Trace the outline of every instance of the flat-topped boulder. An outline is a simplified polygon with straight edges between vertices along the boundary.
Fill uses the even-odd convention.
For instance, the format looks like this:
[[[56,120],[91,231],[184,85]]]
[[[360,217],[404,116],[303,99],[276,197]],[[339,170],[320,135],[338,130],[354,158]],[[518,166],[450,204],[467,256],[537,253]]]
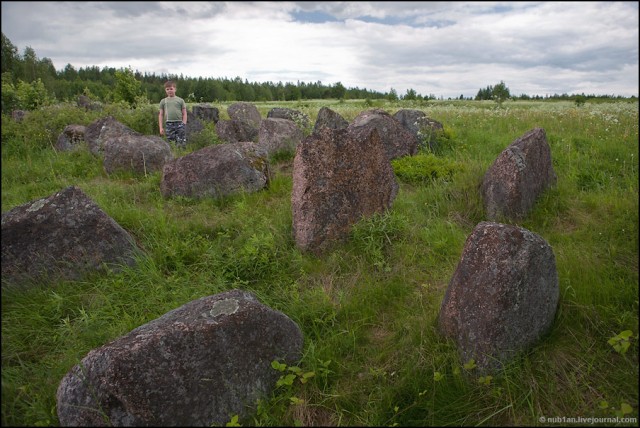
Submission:
[[[217,198],[242,192],[254,192],[267,187],[270,180],[270,170],[267,155],[257,144],[249,142],[240,142],[211,145],[164,164],[160,187],[163,197],[181,196],[197,198],[209,197]]]
[[[307,114],[295,109],[285,108],[280,108],[276,107],[271,109],[267,114],[267,118],[274,118],[287,119],[293,121],[300,129],[304,131],[310,127],[310,120]]]
[[[119,172],[130,172],[137,176],[146,175],[157,171],[161,171],[165,164],[174,158],[169,143],[159,136],[123,133],[124,134],[106,139],[103,143],[104,150],[103,165],[105,172],[108,174]]]

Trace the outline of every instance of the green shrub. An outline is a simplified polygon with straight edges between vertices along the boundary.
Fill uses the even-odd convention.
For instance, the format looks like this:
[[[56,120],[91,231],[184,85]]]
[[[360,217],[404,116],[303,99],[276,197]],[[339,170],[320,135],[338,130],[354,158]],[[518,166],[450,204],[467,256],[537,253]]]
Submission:
[[[397,177],[404,182],[416,184],[423,184],[433,182],[431,181],[442,179],[447,180],[452,178],[454,174],[462,170],[463,166],[457,162],[446,158],[442,158],[430,153],[420,153],[414,156],[406,156],[392,160],[391,163]]]

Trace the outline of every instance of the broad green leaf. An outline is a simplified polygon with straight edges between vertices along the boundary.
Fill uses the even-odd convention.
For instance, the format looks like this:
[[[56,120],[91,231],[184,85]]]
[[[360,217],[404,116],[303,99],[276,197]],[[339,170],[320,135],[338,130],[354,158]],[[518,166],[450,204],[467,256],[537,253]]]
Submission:
[[[621,409],[620,409],[623,415],[631,413],[633,410],[632,406],[625,402],[622,402],[621,405]]]
[[[286,364],[282,363],[280,363],[276,360],[273,360],[271,364],[272,368],[273,368],[279,371],[284,371],[286,368]]]

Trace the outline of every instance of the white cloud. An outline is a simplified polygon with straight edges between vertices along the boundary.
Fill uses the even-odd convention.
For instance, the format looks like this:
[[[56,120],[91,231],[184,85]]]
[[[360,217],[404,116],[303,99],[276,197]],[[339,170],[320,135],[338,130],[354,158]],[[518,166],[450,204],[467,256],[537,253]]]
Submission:
[[[22,53],[27,46],[32,47],[40,58],[50,58],[58,70],[70,63],[77,68],[90,66],[131,67],[143,72],[173,74],[195,77],[238,77],[252,81],[341,83],[347,87],[358,87],[385,92],[393,88],[401,95],[411,88],[424,95],[433,94],[446,97],[474,96],[479,89],[503,80],[514,94],[590,93],[638,96],[638,4],[634,2],[6,2],[2,3],[2,31]]]

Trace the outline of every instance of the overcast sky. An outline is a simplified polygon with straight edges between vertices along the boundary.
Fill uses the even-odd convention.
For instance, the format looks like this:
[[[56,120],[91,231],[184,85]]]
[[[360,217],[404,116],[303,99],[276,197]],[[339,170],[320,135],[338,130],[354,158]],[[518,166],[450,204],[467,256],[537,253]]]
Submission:
[[[639,96],[639,2],[252,2],[24,2],[2,1],[2,31],[23,55],[25,47],[32,47],[39,58],[50,58],[58,71],[70,64],[77,69],[90,66],[130,67],[135,71],[190,77],[239,78],[253,82],[320,82],[330,86],[340,81],[347,88],[357,87],[388,93],[392,87],[402,97],[410,87],[423,96],[432,94],[438,97],[474,97],[480,89],[504,81],[513,95],[589,94]]]

